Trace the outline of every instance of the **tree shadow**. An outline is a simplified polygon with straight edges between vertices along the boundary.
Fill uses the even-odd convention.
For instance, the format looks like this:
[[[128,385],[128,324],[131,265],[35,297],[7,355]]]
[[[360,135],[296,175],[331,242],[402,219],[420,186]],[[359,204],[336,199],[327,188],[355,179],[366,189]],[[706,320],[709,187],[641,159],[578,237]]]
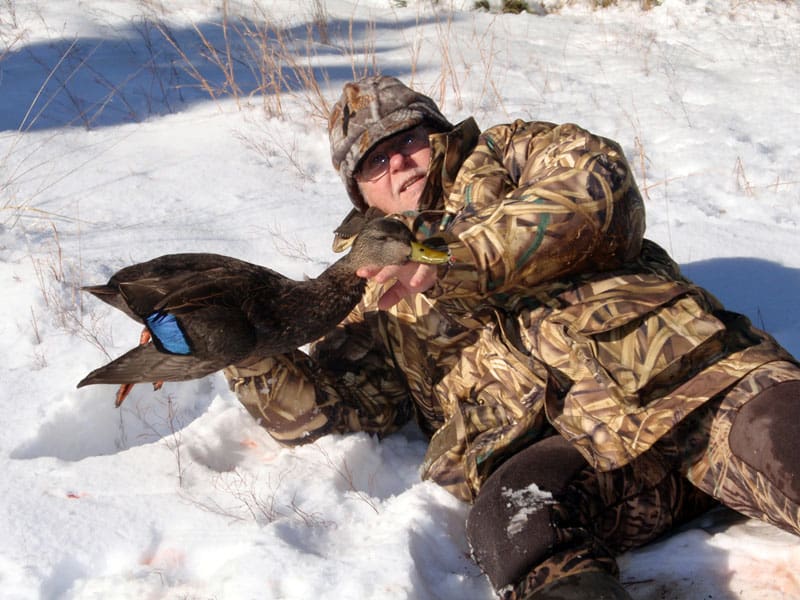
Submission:
[[[800,356],[800,318],[797,312],[797,299],[800,295],[800,269],[789,268],[773,262],[756,258],[741,257],[737,258],[717,258],[681,265],[684,275],[714,294],[728,309],[748,316],[755,326],[769,332],[788,350],[796,356]]]
[[[179,112],[197,103],[228,97],[248,100],[255,95],[280,97],[284,93],[307,93],[317,83],[324,91],[330,83],[337,90],[343,82],[352,80],[359,65],[379,64],[381,55],[397,48],[380,42],[382,31],[419,27],[435,21],[436,17],[382,23],[364,20],[328,20],[322,32],[313,21],[283,28],[273,23],[231,18],[175,28],[155,19],[141,18],[119,28],[114,38],[80,37],[34,42],[9,51],[0,61],[0,131],[29,131],[71,126],[94,128],[142,121],[150,117]],[[391,74],[402,77],[413,72],[410,62],[408,68],[395,68]]]

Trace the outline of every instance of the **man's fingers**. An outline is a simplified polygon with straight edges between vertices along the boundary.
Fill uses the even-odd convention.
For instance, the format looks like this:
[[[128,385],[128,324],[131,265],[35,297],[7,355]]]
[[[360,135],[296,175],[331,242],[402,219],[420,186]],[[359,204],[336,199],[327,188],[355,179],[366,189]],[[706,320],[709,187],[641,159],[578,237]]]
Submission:
[[[372,266],[361,267],[361,268],[357,269],[356,274],[358,277],[365,278],[371,278],[373,277],[382,270],[378,267]]]
[[[387,292],[382,295],[378,302],[378,308],[381,310],[386,310],[397,304],[401,299],[407,295],[406,289],[398,282],[391,287]]]
[[[374,278],[377,283],[384,283],[399,276],[401,267],[391,265],[386,267],[368,266],[359,268],[356,272],[357,276],[365,278]]]
[[[389,266],[381,268],[370,266],[359,268],[356,273],[359,277],[372,278],[376,282],[380,284],[395,280],[394,284],[384,294],[379,300],[378,307],[383,310],[392,307],[402,299],[416,293],[423,292],[431,288],[435,283],[438,272],[436,266],[413,263],[408,263],[400,266]]]
[[[435,281],[437,273],[436,267],[429,265],[422,265],[421,263],[414,273],[409,282],[409,288],[414,291],[424,291],[430,288]]]
[[[382,284],[394,279],[398,278],[401,274],[402,267],[395,266],[387,266],[385,267],[375,274],[374,278],[376,282]]]

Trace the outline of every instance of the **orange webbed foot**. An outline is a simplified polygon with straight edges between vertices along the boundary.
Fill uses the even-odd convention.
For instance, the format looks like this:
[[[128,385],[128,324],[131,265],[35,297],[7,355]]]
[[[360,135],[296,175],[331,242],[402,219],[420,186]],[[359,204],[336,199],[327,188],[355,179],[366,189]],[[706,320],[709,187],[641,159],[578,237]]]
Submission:
[[[135,384],[131,383],[120,385],[115,397],[115,407],[119,408],[133,388]],[[148,329],[144,327],[139,339],[139,345],[145,345],[151,342],[151,335]],[[156,391],[162,387],[163,381],[153,382],[153,390]]]

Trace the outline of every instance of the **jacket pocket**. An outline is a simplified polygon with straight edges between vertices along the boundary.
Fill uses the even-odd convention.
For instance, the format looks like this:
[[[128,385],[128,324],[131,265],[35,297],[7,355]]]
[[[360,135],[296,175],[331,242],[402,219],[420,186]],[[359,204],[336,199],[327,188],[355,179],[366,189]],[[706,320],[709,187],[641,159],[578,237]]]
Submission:
[[[566,332],[588,373],[583,374],[602,386],[605,381],[609,387],[619,387],[614,396],[629,406],[640,407],[675,388],[724,354],[724,325],[712,312],[714,308],[706,296],[692,286],[677,282],[640,283],[602,293],[588,301],[564,310],[558,319],[565,319]]]

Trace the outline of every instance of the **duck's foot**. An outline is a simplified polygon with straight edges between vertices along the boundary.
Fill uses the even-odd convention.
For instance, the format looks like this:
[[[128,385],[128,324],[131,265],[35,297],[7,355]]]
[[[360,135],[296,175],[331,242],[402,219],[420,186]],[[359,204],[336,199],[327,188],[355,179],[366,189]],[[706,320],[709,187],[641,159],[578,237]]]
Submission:
[[[115,397],[115,407],[119,408],[125,399],[129,395],[135,384],[129,383],[120,385]],[[140,335],[139,345],[145,345],[151,342],[151,335],[148,329],[145,327]],[[155,392],[163,386],[163,381],[153,382],[153,388]]]
[[[151,335],[148,329],[144,328],[141,334],[140,333],[139,345],[144,345],[150,342],[151,340]]]
[[[135,384],[130,383],[126,384],[123,384],[119,387],[115,397],[115,407],[119,408],[124,400],[129,394],[133,388]]]
[[[129,394],[133,388],[135,384],[129,383],[131,384],[124,384],[120,385],[115,397],[115,407],[119,408],[122,403]],[[153,391],[159,391],[163,385],[164,381],[158,381],[153,383]]]

